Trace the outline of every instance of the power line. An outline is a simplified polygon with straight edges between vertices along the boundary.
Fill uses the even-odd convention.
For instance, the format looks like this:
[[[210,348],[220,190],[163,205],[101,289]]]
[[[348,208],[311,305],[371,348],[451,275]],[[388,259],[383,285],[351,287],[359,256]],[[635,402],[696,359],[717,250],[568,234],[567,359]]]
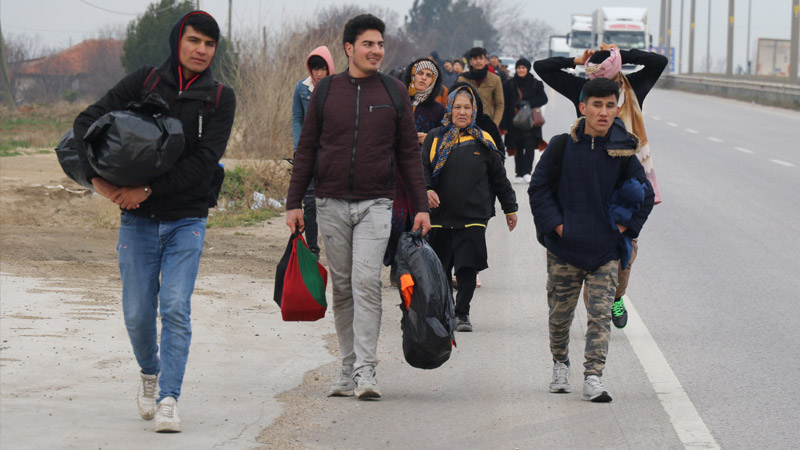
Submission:
[[[78,0],[87,5],[103,11],[111,13],[120,15],[135,16],[140,16],[142,13],[129,13],[110,10],[106,8],[95,5],[85,0]],[[156,13],[170,9],[175,7],[177,5],[173,5],[152,12]]]

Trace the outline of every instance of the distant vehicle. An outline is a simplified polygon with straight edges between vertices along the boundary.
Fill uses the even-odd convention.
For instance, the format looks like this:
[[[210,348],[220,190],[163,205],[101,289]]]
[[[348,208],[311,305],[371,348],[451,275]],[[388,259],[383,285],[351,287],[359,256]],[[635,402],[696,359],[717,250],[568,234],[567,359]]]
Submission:
[[[548,57],[553,57],[557,56],[564,57],[570,57],[570,49],[567,36],[558,35],[554,35],[549,37],[549,44]]]
[[[650,47],[652,39],[647,30],[647,8],[631,7],[604,7],[596,10],[592,17],[591,39],[592,47],[596,49],[603,43],[616,45],[623,50],[637,49],[647,51]],[[623,73],[629,73],[638,69],[640,67],[627,65],[622,68]]]
[[[515,73],[515,64],[517,60],[517,59],[514,58],[509,56],[500,56],[499,58],[502,65],[504,65],[507,69],[510,75],[513,77]]]
[[[592,44],[592,16],[587,14],[572,14],[571,30],[567,37],[567,42],[569,49],[569,56],[574,58],[582,55],[585,51],[594,47]],[[585,76],[583,66],[579,66],[570,71],[580,76]]]

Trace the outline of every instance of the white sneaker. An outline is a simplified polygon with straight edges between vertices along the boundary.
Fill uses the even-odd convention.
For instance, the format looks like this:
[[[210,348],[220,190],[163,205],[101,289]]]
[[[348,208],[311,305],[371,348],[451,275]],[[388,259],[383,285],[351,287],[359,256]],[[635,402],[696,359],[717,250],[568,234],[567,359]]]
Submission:
[[[358,399],[369,399],[373,398],[376,399],[381,397],[381,392],[377,383],[375,371],[372,366],[364,366],[354,375],[353,379],[355,383],[355,387],[354,391],[355,395]]]
[[[523,177],[515,177],[514,179],[514,183],[521,184],[525,182],[525,181]]]
[[[343,366],[339,378],[330,388],[328,394],[329,397],[346,397],[354,395],[355,383],[352,374],[352,366]]]
[[[531,175],[529,174],[525,174],[523,177],[524,182],[526,183],[530,183],[531,179]]]
[[[584,385],[582,400],[605,403],[603,402],[611,402],[612,398],[607,390],[606,391],[601,378],[595,375],[591,375],[586,378]]]
[[[153,419],[156,413],[157,406],[156,401],[155,394],[157,386],[157,379],[158,375],[147,375],[140,372],[141,380],[139,386],[137,398],[137,404],[140,416],[145,420],[149,420]]]
[[[571,392],[571,387],[569,383],[570,367],[564,363],[558,362],[554,362],[552,381],[550,385],[550,393],[567,393]]]
[[[175,398],[171,397],[166,397],[159,403],[155,417],[155,431],[158,432],[177,433],[182,431],[181,428],[182,424],[178,414],[177,402]]]

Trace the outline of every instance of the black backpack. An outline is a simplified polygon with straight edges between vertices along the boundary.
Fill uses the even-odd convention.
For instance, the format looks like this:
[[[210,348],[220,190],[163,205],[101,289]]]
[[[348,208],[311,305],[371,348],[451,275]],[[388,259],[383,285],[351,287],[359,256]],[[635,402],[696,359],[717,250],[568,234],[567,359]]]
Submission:
[[[214,169],[211,180],[208,201],[209,208],[213,208],[217,205],[217,201],[222,185],[224,181],[225,173],[224,167],[219,163]],[[150,94],[151,94],[161,80],[161,76],[157,73],[157,68],[153,67],[144,81],[142,88],[142,99],[146,98]],[[224,84],[216,80],[215,97],[212,102],[210,97],[206,96],[202,97],[191,97],[205,102],[205,110],[213,114],[219,106],[221,94]],[[202,120],[203,112],[201,109],[200,127],[198,131],[198,139],[202,139]]]

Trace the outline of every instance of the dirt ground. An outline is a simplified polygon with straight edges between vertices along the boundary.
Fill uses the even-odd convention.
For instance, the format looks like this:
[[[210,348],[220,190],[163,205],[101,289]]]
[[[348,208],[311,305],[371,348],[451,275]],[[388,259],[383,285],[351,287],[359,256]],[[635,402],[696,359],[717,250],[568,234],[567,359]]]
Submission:
[[[76,285],[84,286],[80,281],[90,277],[94,279],[98,273],[113,274],[110,283],[119,282],[115,246],[117,241],[119,217],[118,208],[108,200],[82,188],[65,176],[53,153],[1,158],[0,163],[0,231],[1,270],[9,274],[39,277],[74,279]],[[201,275],[216,274],[246,274],[257,277],[274,277],[274,270],[285,248],[288,232],[280,216],[261,226],[208,230],[200,269]]]

